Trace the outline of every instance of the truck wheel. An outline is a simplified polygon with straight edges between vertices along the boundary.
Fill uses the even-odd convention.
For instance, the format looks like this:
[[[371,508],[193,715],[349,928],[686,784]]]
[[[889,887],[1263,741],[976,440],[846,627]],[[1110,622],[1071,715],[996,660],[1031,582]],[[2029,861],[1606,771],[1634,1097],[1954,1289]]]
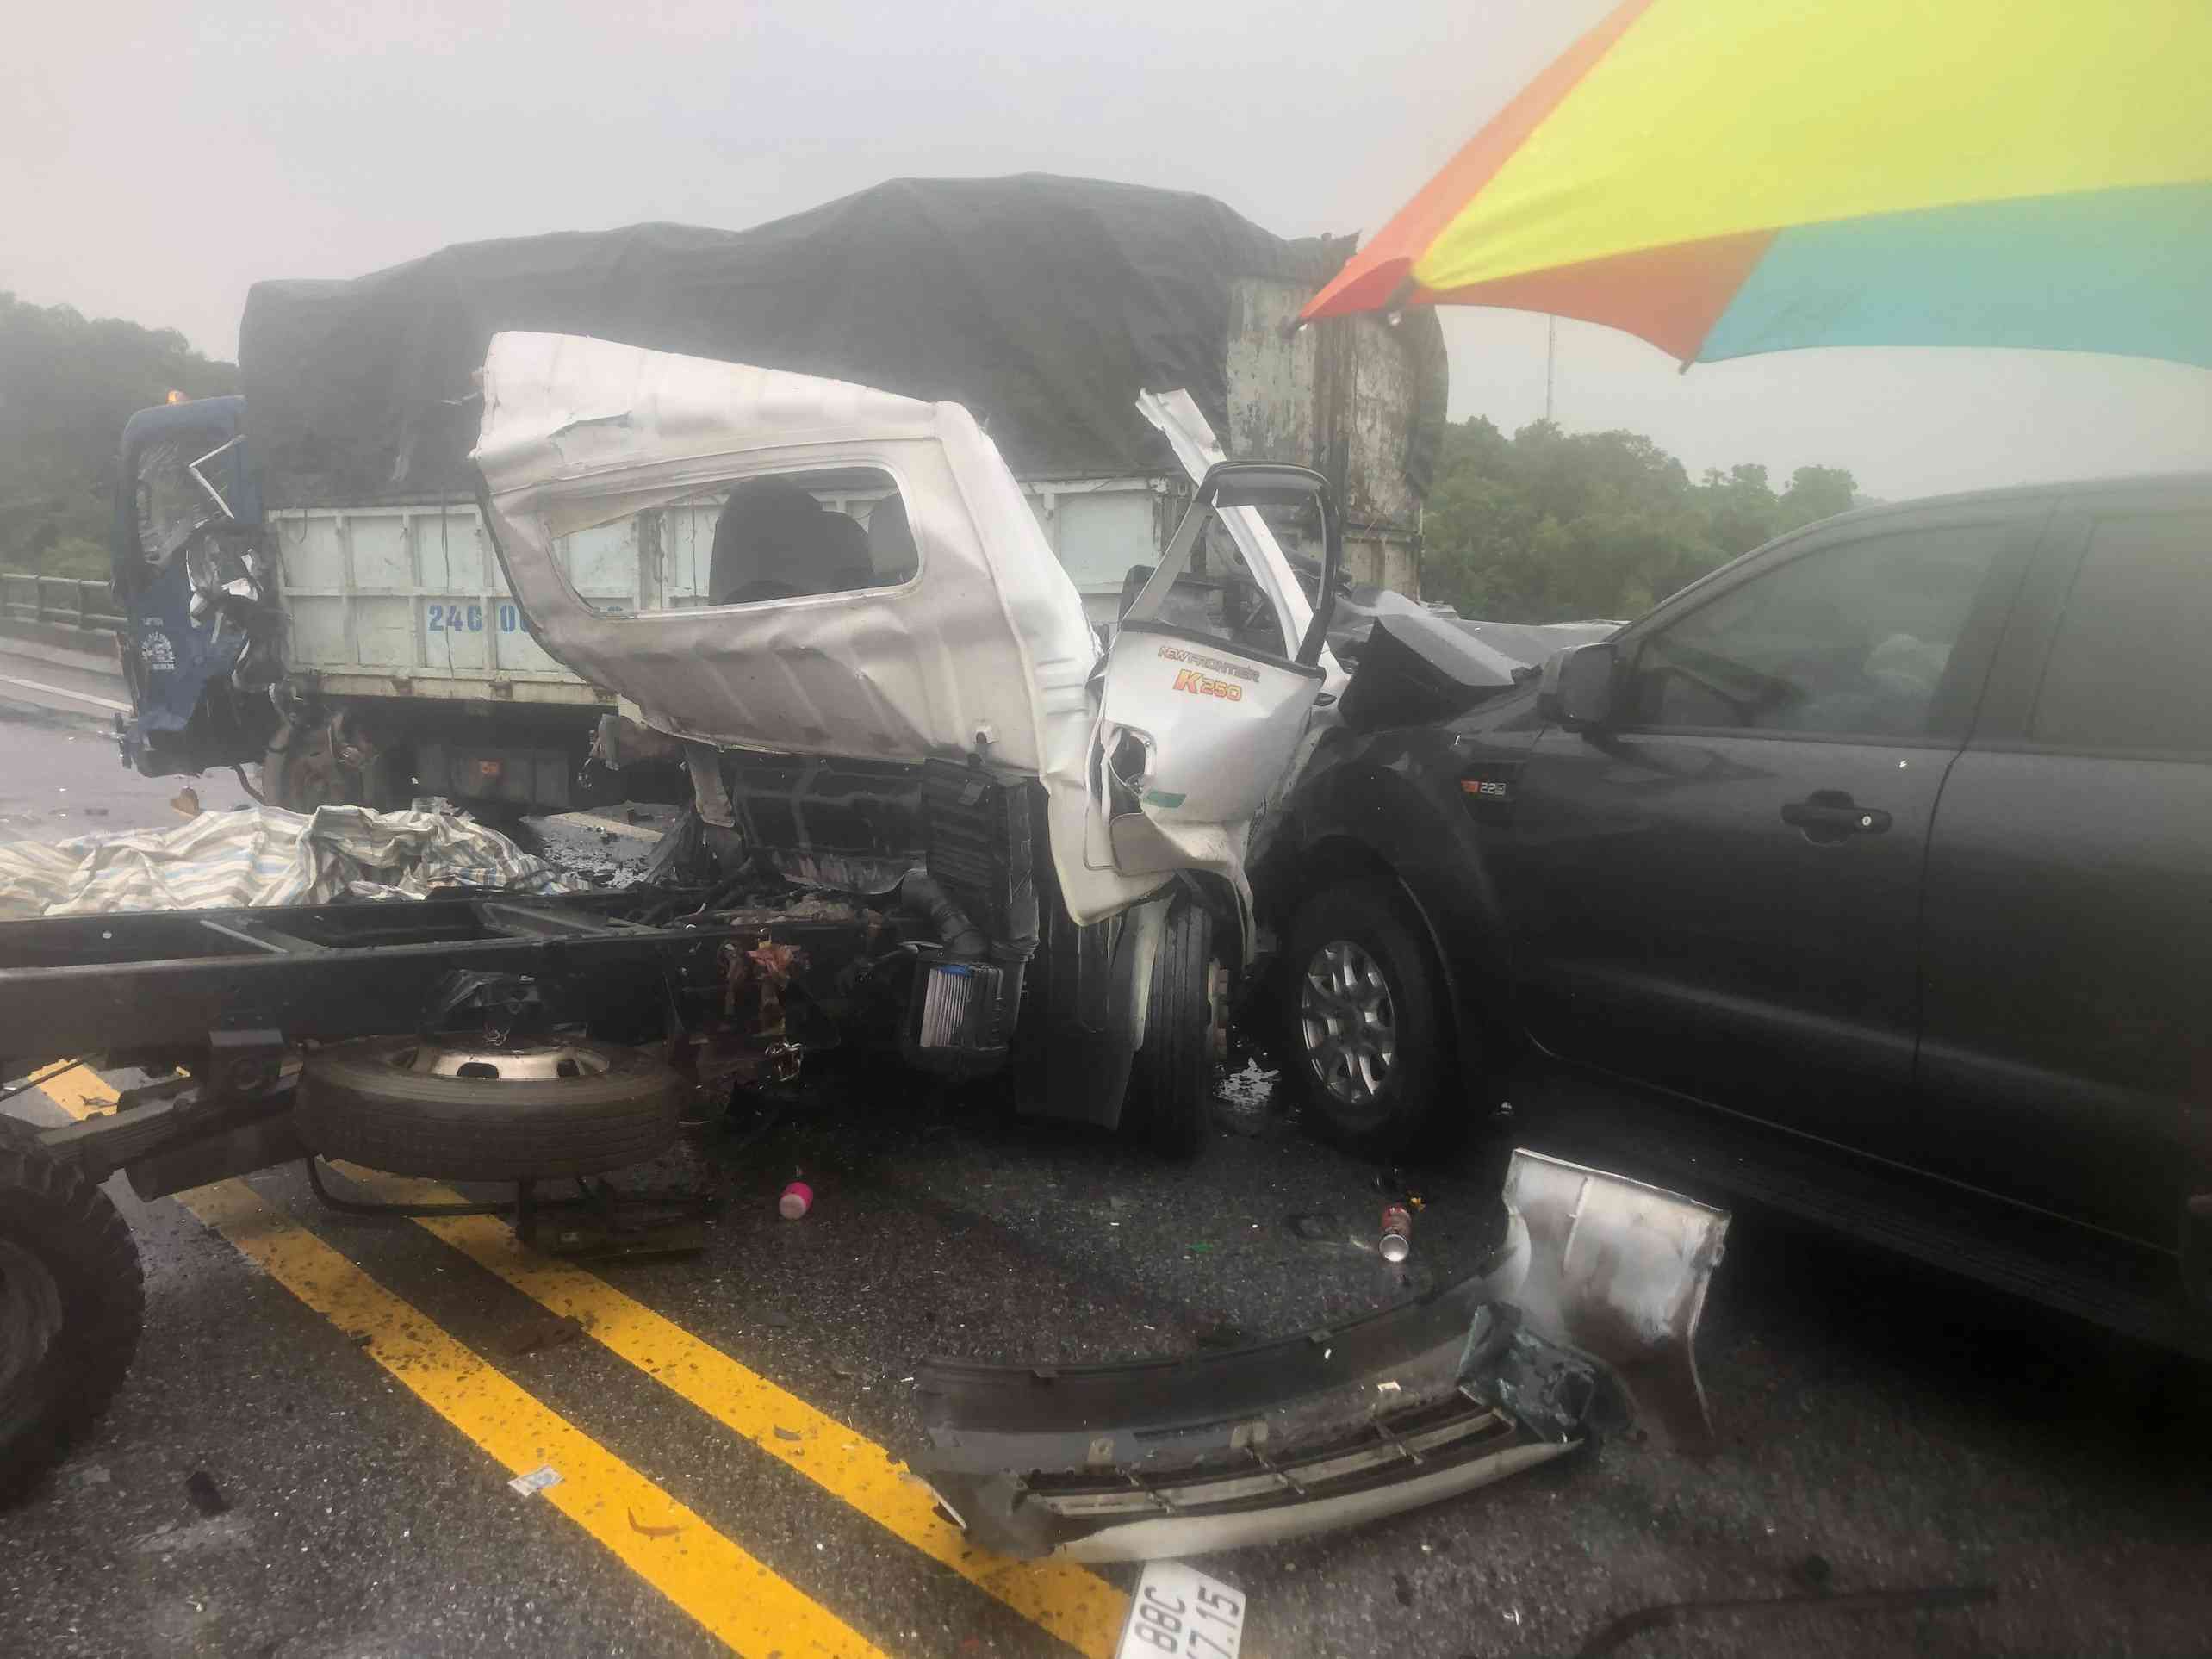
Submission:
[[[1184,901],[1171,910],[1152,973],[1145,1036],[1135,1056],[1129,1084],[1134,1112],[1125,1115],[1125,1124],[1155,1150],[1173,1159],[1194,1156],[1209,1135],[1224,1012],[1211,949],[1211,916],[1200,906]]]
[[[1379,883],[1355,883],[1328,889],[1307,902],[1291,923],[1284,963],[1284,1058],[1310,1122],[1327,1138],[1355,1152],[1382,1156],[1405,1150],[1429,1123],[1447,1073],[1445,1047],[1450,1025],[1428,948],[1397,895]]]
[[[121,1381],[138,1342],[143,1315],[143,1287],[138,1252],[127,1227],[109,1196],[73,1167],[43,1151],[30,1124],[0,1116],[0,1504],[22,1496],[106,1407]]]
[[[594,1041],[552,1038],[496,1045],[482,1041],[387,1036],[335,1044],[310,1053],[301,1072],[295,1115],[301,1141],[313,1151],[394,1173],[450,1179],[519,1180],[592,1174],[617,1169],[655,1157],[677,1140],[683,1085],[676,1072],[643,1051]]]

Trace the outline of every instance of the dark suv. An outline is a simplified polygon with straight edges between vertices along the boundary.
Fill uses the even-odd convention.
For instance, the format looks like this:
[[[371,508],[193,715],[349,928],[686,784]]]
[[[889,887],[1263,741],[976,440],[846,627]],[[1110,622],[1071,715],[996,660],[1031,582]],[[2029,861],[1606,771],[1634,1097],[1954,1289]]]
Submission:
[[[1369,643],[1332,732],[1300,778],[1259,875],[1263,911],[1282,936],[1271,1027],[1316,1120],[1347,1142],[1387,1152],[1470,1099],[1496,1103],[1507,1061],[1532,1055],[1634,1087],[1581,1091],[1669,1178],[1736,1190],[2149,1334],[2168,1337],[2177,1261],[2203,1307],[2212,1196],[2212,475],[2003,490],[1854,512],[1774,542],[1702,580],[1606,640],[1559,652],[1535,683],[1488,692],[1417,626]]]

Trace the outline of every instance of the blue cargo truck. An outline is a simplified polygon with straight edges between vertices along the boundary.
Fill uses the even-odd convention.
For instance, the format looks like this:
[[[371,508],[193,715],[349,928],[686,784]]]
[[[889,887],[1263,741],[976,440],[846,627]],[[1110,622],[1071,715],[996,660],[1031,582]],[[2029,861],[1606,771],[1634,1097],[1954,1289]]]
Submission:
[[[589,761],[602,723],[638,711],[562,668],[539,646],[484,528],[470,457],[482,410],[470,373],[497,329],[545,329],[844,381],[966,406],[984,419],[1095,624],[1114,619],[1130,569],[1155,562],[1190,497],[1191,477],[1135,408],[1140,392],[1188,388],[1232,457],[1291,463],[1322,472],[1342,510],[1345,572],[1355,582],[1417,594],[1420,498],[1443,428],[1445,358],[1433,318],[1351,319],[1293,332],[1297,308],[1349,252],[1348,239],[1281,239],[1198,195],[1032,176],[1003,180],[895,181],[786,220],[736,233],[666,225],[463,245],[351,281],[265,281],[251,290],[239,333],[243,394],[140,411],[124,432],[113,573],[134,713],[122,732],[126,761],[151,776],[257,767],[264,798],[295,810],[340,800],[387,807],[424,794],[512,812],[559,811],[659,788],[618,744],[619,774]],[[566,580],[593,607],[640,613],[703,603],[715,531],[713,510],[653,508],[562,538]],[[874,496],[849,490],[820,504],[867,525]],[[1285,526],[1293,553],[1319,551],[1306,527]]]
[[[531,639],[470,500],[450,499],[265,511],[245,426],[245,399],[236,395],[141,410],[127,423],[121,446],[122,492],[114,529],[112,583],[124,624],[121,656],[134,714],[119,724],[125,763],[153,776],[254,766],[263,798],[295,811],[336,801],[390,808],[420,794],[443,795],[480,809],[560,812],[618,796],[617,774],[586,762],[598,722],[618,701],[562,669]]]

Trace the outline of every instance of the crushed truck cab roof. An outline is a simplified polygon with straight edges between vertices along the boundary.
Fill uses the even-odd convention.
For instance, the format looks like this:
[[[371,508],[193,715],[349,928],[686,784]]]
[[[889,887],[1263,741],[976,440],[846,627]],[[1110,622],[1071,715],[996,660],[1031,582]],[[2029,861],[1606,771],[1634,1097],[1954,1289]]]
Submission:
[[[553,334],[499,334],[484,366],[485,413],[476,454],[502,556],[533,633],[562,662],[634,700],[654,728],[718,747],[911,762],[987,753],[992,763],[1037,776],[1049,793],[1056,845],[1082,847],[1085,754],[1093,721],[1085,687],[1097,654],[1077,588],[1059,565],[992,443],[966,411],[841,382]],[[918,562],[911,576],[896,586],[630,615],[587,604],[556,548],[561,539],[727,482],[859,467],[888,474],[904,500]],[[1054,860],[1077,920],[1116,910],[1156,885]]]
[[[1242,861],[1252,821],[1285,770],[1314,700],[1337,674],[1294,573],[1246,495],[1315,493],[1307,509],[1333,524],[1318,474],[1227,464],[1195,403],[1183,393],[1148,394],[1140,406],[1192,473],[1196,500],[1159,565],[1132,564],[1148,577],[1108,652],[995,444],[967,411],[840,382],[562,335],[496,334],[483,368],[484,413],[475,458],[485,484],[487,518],[531,633],[563,665],[637,705],[649,725],[695,747],[914,766],[949,761],[1035,778],[1046,792],[1051,859],[1068,915],[1083,925],[1126,910],[1182,869],[1215,873],[1249,905]],[[683,571],[644,593],[593,587],[593,534],[690,538],[687,559],[671,545],[633,550],[624,564]],[[1198,549],[1218,526],[1220,569],[1204,572]],[[711,783],[700,786],[702,812],[716,823]]]

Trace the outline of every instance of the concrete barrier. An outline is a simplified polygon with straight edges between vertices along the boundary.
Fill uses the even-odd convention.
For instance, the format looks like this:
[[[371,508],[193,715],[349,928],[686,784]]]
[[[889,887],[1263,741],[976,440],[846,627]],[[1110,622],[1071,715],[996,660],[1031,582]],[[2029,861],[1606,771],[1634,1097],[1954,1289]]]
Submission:
[[[0,572],[0,619],[40,631],[28,637],[47,637],[48,631],[63,630],[78,635],[114,634],[123,623],[109,581],[44,575],[26,572]],[[66,639],[52,642],[66,645]]]

